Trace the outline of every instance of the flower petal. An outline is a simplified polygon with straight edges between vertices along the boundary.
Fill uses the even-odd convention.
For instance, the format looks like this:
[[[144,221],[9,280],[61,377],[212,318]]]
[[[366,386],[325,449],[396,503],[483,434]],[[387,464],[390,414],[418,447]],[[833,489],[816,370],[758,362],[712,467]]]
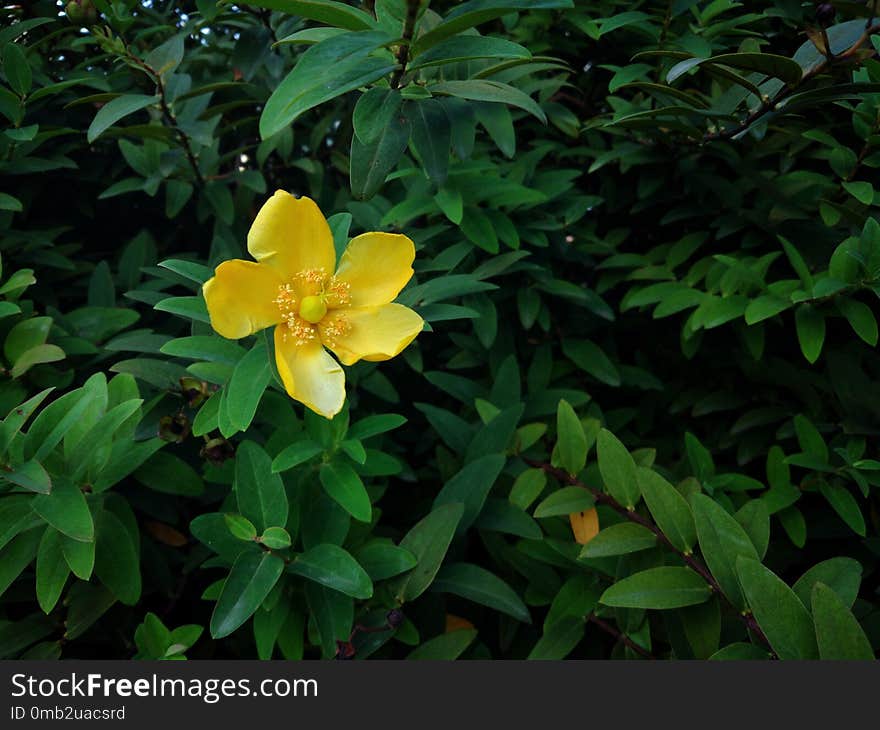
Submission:
[[[292,338],[284,338],[285,327],[281,326],[275,328],[275,346],[277,367],[287,393],[293,398],[329,420],[341,410],[345,400],[345,379],[343,370],[324,348],[317,338],[303,345],[297,345]]]
[[[412,263],[415,257],[414,244],[407,236],[380,232],[370,232],[358,236],[351,240],[341,258],[336,274],[337,279],[350,285],[351,303],[354,307],[374,306],[391,303],[413,275]]]
[[[254,221],[248,234],[248,250],[255,259],[274,268],[287,280],[300,271],[323,268],[328,275],[333,273],[335,262],[335,251],[331,231],[323,215],[314,201],[307,197],[297,198],[279,189],[262,207]]]
[[[400,304],[393,303],[380,306],[345,309],[332,312],[318,325],[325,345],[332,350],[343,364],[352,365],[360,359],[371,361],[382,361],[394,357],[407,347],[423,329],[423,320],[416,312]]]
[[[245,337],[280,321],[280,310],[273,300],[277,294],[281,279],[275,270],[262,264],[236,259],[222,262],[215,271],[215,276],[203,284],[203,292],[212,326],[223,337],[234,339]]]

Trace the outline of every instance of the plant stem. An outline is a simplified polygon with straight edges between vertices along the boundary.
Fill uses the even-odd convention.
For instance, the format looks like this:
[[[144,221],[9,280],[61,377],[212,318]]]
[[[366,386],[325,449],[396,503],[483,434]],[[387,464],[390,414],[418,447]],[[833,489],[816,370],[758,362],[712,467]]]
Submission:
[[[198,166],[197,160],[192,147],[192,142],[188,135],[179,127],[168,103],[166,91],[161,74],[140,58],[131,52],[126,44],[126,53],[128,61],[132,64],[140,68],[153,78],[156,85],[156,91],[159,97],[160,110],[166,123],[176,134],[194,175],[198,187],[204,187],[205,180]]]
[[[546,463],[524,458],[524,461],[535,468],[539,468],[563,483],[584,488],[591,492],[597,503],[610,507],[628,520],[644,527],[654,533],[660,542],[679,556],[688,567],[706,581],[712,591],[718,595],[739,617],[749,630],[755,634],[766,646],[770,647],[769,641],[751,614],[740,612],[723,591],[720,585],[705,565],[694,555],[680,550],[674,546],[658,526],[649,519],[617,502],[612,496],[587,485],[563,470]]]
[[[641,656],[647,659],[654,660],[655,658],[649,651],[634,641],[624,633],[618,630],[612,625],[602,619],[591,613],[587,618],[589,622],[594,624],[615,638],[619,642],[623,644]]]
[[[716,140],[733,138],[748,130],[750,126],[770,112],[774,110],[778,104],[789,96],[804,83],[826,70],[832,65],[851,60],[864,45],[872,35],[880,33],[880,24],[867,27],[862,35],[851,47],[835,56],[828,46],[826,59],[807,71],[797,83],[787,84],[771,99],[767,99],[740,124],[729,129],[704,135],[702,141],[703,143]]]
[[[402,39],[397,51],[396,56],[398,67],[395,71],[390,82],[391,87],[395,89],[400,88],[401,82],[406,70],[406,66],[410,57],[409,53],[411,44],[415,31],[416,22],[420,5],[420,0],[407,0],[407,10],[402,30]]]

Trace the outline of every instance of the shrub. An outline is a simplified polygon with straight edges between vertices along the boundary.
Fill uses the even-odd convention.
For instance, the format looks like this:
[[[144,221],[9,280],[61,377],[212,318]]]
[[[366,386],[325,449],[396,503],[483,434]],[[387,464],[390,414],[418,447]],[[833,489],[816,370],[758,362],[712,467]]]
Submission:
[[[875,4],[767,2],[761,12],[727,1],[468,0],[464,2],[275,0],[219,5],[212,0],[36,0],[3,10],[0,156],[2,225],[0,440],[0,653],[4,657],[271,658],[872,658],[880,637],[876,592],[879,401],[876,296],[880,291],[880,228],[875,217],[880,86]],[[337,255],[362,232],[403,233],[415,243],[414,275],[397,299],[426,322],[411,345],[345,366],[346,403],[321,415],[302,404],[301,377],[278,372],[271,329],[227,340],[202,291],[221,261],[243,257],[251,223],[276,190],[308,197],[326,214]],[[267,290],[248,282],[226,290],[236,317]],[[378,281],[394,278],[387,248],[367,258]],[[305,218],[278,235],[302,239]]]

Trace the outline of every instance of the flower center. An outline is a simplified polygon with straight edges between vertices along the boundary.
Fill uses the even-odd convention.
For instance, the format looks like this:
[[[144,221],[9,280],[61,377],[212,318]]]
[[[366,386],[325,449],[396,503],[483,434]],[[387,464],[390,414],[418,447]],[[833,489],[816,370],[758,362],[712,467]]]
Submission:
[[[317,325],[326,330],[327,339],[334,339],[347,331],[347,324],[345,318],[336,313],[332,318],[328,317],[328,311],[346,307],[351,303],[350,288],[348,283],[339,281],[333,276],[328,276],[323,269],[309,269],[298,272],[289,283],[281,284],[274,302],[281,312],[284,340],[290,335],[299,346],[320,336]]]
[[[312,324],[317,324],[327,314],[327,306],[322,295],[314,295],[304,297],[301,302],[299,308],[299,314],[301,318]]]

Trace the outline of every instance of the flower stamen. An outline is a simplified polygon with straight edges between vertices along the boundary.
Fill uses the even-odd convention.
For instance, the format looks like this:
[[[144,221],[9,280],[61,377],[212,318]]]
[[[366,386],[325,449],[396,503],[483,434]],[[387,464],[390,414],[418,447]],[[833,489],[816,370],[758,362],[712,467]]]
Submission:
[[[321,328],[321,334],[323,342],[330,347],[336,346],[338,339],[347,335],[351,332],[351,324],[345,316],[341,314],[336,314],[323,322]]]

